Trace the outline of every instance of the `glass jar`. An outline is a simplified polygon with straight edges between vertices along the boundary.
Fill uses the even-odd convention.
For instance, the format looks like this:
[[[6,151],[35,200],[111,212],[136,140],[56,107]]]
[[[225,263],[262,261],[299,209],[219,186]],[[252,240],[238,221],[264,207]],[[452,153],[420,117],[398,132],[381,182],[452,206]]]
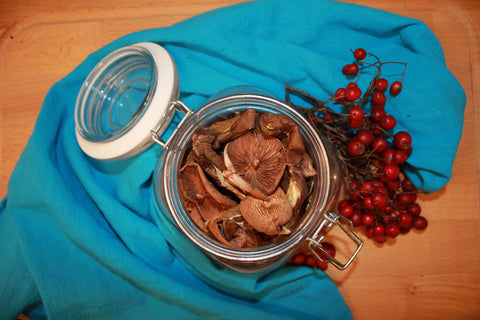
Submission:
[[[354,231],[350,221],[331,211],[341,188],[341,171],[337,157],[332,147],[300,113],[264,90],[248,86],[228,88],[217,94],[195,112],[191,110],[178,100],[178,80],[173,60],[161,46],[149,43],[141,43],[115,51],[100,62],[87,78],[77,100],[76,113],[77,138],[82,149],[92,157],[105,160],[129,157],[143,150],[154,141],[164,149],[155,170],[153,180],[153,190],[157,207],[155,214],[163,215],[191,241],[207,255],[228,268],[242,272],[257,272],[272,268],[288,259],[306,242],[316,258],[322,261],[331,263],[340,269],[345,269],[363,247],[363,242]],[[301,132],[318,173],[314,178],[313,188],[301,220],[292,232],[284,241],[254,248],[243,248],[239,249],[228,247],[207,235],[193,222],[184,208],[179,189],[179,171],[195,130],[200,126],[207,126],[222,117],[251,108],[259,112],[284,114],[294,120]],[[339,226],[356,245],[356,250],[344,264],[331,256],[322,247],[321,243],[326,233],[334,226]],[[169,138],[164,142],[162,135],[176,111],[186,114]],[[122,116],[119,125],[114,121],[125,109],[127,116]],[[128,90],[133,90],[132,99],[123,97]],[[327,256],[326,261],[318,255],[319,250]],[[158,116],[145,122],[144,117]],[[131,142],[136,136],[138,143]]]

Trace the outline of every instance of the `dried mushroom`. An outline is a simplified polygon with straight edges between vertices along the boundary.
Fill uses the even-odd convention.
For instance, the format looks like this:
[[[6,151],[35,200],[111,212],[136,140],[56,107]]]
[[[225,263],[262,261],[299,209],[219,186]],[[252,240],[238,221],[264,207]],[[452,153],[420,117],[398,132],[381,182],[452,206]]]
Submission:
[[[231,172],[239,176],[254,188],[259,190],[268,195],[274,192],[277,188],[282,178],[285,168],[285,152],[283,144],[277,138],[264,135],[260,132],[249,132],[234,140],[228,143],[224,150],[224,159],[226,168]]]
[[[316,176],[317,174],[317,172],[313,164],[313,161],[311,157],[308,153],[305,153],[304,157],[302,159],[300,166],[302,173],[306,178]]]
[[[221,216],[224,211],[238,204],[217,190],[207,178],[202,169],[197,163],[191,162],[193,163],[187,163],[180,171],[180,188],[184,199],[188,208],[193,206],[204,220],[209,220]]]
[[[245,224],[240,212],[240,206],[238,205],[235,207],[231,208],[224,212],[222,216],[206,221],[206,227],[216,239],[226,246],[236,248],[249,247],[258,246],[258,240],[254,229],[250,225]]]
[[[298,225],[313,185],[313,176],[318,175],[312,160],[306,149],[301,133],[295,122],[287,116],[258,112],[250,109],[240,113],[235,113],[232,117],[219,120],[205,127],[198,127],[192,136],[191,151],[184,157],[179,176],[179,186],[185,209],[194,223],[211,237],[226,246],[233,248],[252,248],[281,241]]]
[[[300,169],[294,167],[289,169],[289,181],[288,188],[286,192],[287,199],[293,208],[294,212],[297,212],[303,204],[307,196],[308,190],[307,182],[305,178]]]
[[[254,128],[256,113],[254,109],[247,109],[236,116],[226,120],[218,121],[206,128],[212,135],[216,136],[216,141],[215,145],[218,149],[218,145],[231,140],[242,135],[247,132]]]
[[[239,175],[233,171],[229,170],[222,171],[222,175],[225,180],[233,189],[237,190],[241,190],[243,196],[239,196],[240,199],[243,199],[247,195],[255,197],[259,199],[266,200],[268,199],[268,195],[262,191],[254,187]]]
[[[255,229],[268,235],[277,235],[282,231],[280,227],[289,222],[292,217],[292,208],[284,192],[281,188],[277,188],[274,194],[271,195],[267,201],[248,196],[240,202],[240,212],[247,222]]]
[[[206,128],[200,127],[195,130],[195,131],[192,137],[192,149],[197,161],[198,162],[203,164],[202,167],[209,167],[212,171],[211,165],[221,170],[225,170],[223,159],[220,155],[216,153],[212,146],[215,136],[210,133]]]
[[[286,139],[287,141],[286,160],[288,165],[298,165],[304,157],[305,151],[305,147],[302,135],[297,125],[292,119],[285,115],[268,113],[263,113],[260,118],[260,129],[266,134]]]

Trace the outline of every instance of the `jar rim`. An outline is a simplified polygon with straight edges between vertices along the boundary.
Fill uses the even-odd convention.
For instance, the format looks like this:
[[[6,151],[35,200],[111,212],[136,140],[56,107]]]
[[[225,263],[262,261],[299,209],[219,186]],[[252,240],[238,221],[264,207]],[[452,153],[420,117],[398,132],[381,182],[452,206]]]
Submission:
[[[94,67],[85,80],[78,94],[75,109],[75,128],[77,140],[83,151],[91,157],[101,160],[115,160],[127,158],[140,152],[152,144],[151,131],[164,126],[163,122],[172,120],[169,114],[171,110],[170,105],[177,100],[179,92],[179,80],[174,60],[164,48],[154,43],[142,42],[120,48],[112,52],[105,57]],[[96,94],[95,87],[100,80],[102,83],[118,81],[118,76],[112,72],[108,73],[110,67],[126,57],[131,57],[138,60],[144,59],[151,62],[152,79],[145,97],[132,117],[121,130],[116,131],[114,135],[106,138],[95,138],[96,132],[89,134],[86,131],[90,123],[98,120],[98,113],[103,106],[103,100],[107,101],[109,97],[96,99],[101,101],[92,104],[89,99]],[[119,86],[127,86],[128,84],[119,83]]]

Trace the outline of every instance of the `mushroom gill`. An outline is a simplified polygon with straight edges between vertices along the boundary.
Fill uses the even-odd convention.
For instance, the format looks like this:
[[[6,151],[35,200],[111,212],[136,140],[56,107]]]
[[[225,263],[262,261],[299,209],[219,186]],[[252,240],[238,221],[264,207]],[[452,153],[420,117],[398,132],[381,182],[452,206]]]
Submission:
[[[267,201],[262,200],[249,196],[248,196],[240,202],[240,211],[244,219],[256,230],[264,233],[268,235],[276,235],[282,232],[280,227],[289,222],[292,217],[292,207],[288,201],[287,196],[281,188],[277,188],[275,192],[271,195]]]
[[[282,178],[286,166],[285,159],[285,150],[283,144],[277,138],[265,135],[260,132],[249,132],[230,142],[225,146],[224,153],[224,159],[225,165],[229,172],[233,174],[237,180],[243,180],[254,188],[268,195],[274,192],[277,188]]]
[[[201,216],[205,220],[209,220],[221,216],[224,211],[238,204],[218,191],[208,180],[200,166],[195,162],[184,164],[180,171],[179,180],[181,194],[185,203],[193,203]]]

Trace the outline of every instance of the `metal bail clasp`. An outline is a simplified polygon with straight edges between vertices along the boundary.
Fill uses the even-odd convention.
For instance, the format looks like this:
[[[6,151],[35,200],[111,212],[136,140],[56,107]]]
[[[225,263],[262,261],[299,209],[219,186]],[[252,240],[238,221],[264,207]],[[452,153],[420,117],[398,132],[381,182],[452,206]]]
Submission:
[[[164,149],[168,149],[168,147],[170,140],[165,141],[160,137],[159,133],[165,129],[165,123],[169,123],[173,117],[175,110],[186,115],[182,119],[177,126],[177,130],[181,126],[186,119],[194,112],[193,110],[188,108],[183,102],[179,101],[173,101],[170,105],[167,114],[168,118],[166,122],[162,122],[156,129],[150,131],[153,141],[158,144]]]
[[[327,212],[325,217],[329,223],[329,227],[333,225],[339,226],[342,230],[355,244],[357,246],[355,251],[346,263],[342,263],[332,256],[325,250],[324,250],[320,241],[323,240],[324,236],[319,236],[318,231],[311,237],[307,238],[309,248],[311,252],[317,260],[333,264],[337,268],[341,270],[345,270],[350,264],[357,255],[360,250],[363,246],[364,242],[354,230],[352,222],[348,219],[343,216],[333,212]],[[317,250],[323,253],[328,259],[323,259],[319,254]],[[347,229],[345,225],[349,225],[349,230]]]

